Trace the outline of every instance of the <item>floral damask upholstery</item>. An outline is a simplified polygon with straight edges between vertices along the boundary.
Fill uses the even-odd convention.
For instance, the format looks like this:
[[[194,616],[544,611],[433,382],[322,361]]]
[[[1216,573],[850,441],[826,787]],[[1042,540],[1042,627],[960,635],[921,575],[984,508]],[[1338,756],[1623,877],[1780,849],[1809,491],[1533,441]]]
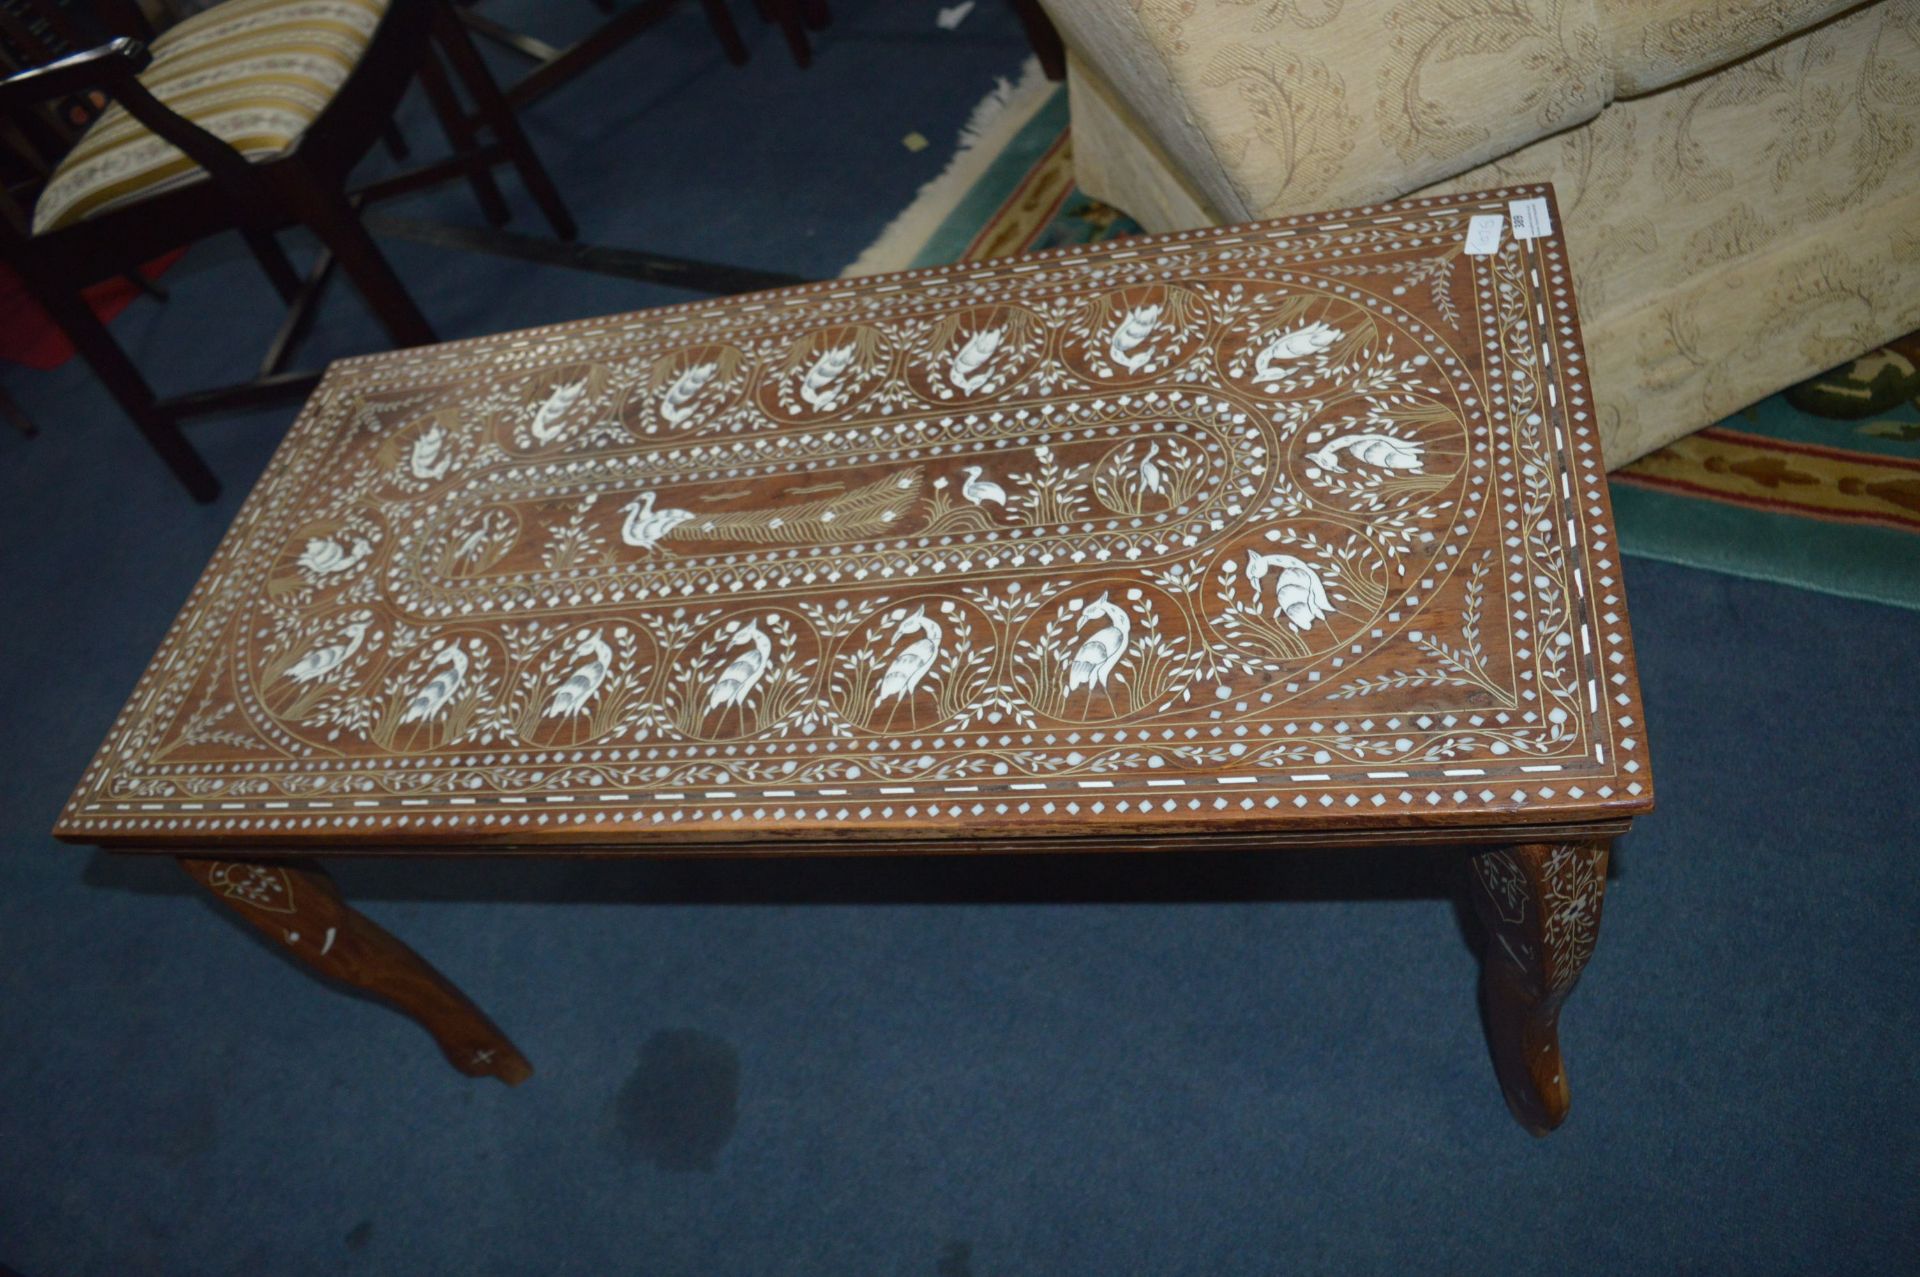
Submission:
[[[1860,0],[1607,0],[1600,6],[1606,62],[1617,97],[1646,93],[1733,62],[1809,29],[1847,9],[1858,7]]]
[[[1083,187],[1156,229],[1275,216],[1399,196],[1541,181],[1555,182],[1573,251],[1610,463],[1621,464],[1798,379],[1920,326],[1920,0],[1892,0],[1856,7],[1828,0],[1046,0],[1070,47],[1076,159]]]

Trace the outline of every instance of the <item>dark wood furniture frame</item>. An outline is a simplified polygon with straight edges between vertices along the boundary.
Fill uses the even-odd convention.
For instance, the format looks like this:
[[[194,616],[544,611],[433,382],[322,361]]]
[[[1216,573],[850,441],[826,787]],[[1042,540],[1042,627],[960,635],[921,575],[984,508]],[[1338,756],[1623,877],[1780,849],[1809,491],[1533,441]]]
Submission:
[[[1065,49],[1060,36],[1038,0],[1010,0],[1035,56],[1038,60],[1047,79],[1056,82],[1064,81],[1066,74]]]
[[[509,211],[490,170],[512,164],[557,235],[572,240],[576,225],[501,92],[444,0],[393,0],[358,64],[290,154],[254,164],[211,133],[160,103],[139,81],[152,32],[133,4],[112,0],[99,6],[99,16],[117,39],[0,81],[0,119],[18,134],[49,134],[47,103],[103,91],[148,129],[196,161],[212,178],[161,193],[42,235],[31,233],[31,192],[0,192],[0,259],[15,269],[143,435],[197,501],[214,500],[220,484],[183,436],[181,422],[198,415],[305,396],[319,374],[287,369],[334,264],[343,267],[397,346],[434,342],[435,333],[361,222],[361,206],[462,176],[470,183],[489,223],[504,224]],[[81,289],[179,246],[226,230],[237,230],[290,310],[253,380],[161,399],[80,296]],[[455,151],[451,156],[352,191],[348,176],[371,147],[391,132],[392,114],[417,75]],[[297,225],[314,232],[326,250],[303,279],[274,238],[277,231]],[[53,4],[43,4],[49,25],[76,39],[71,20]],[[472,118],[459,103],[443,55],[476,107]],[[482,142],[476,123],[493,135]]]
[[[611,0],[593,0],[610,18],[590,35],[562,49],[528,34],[508,28],[479,11],[474,0],[459,0],[461,18],[475,33],[536,64],[505,91],[515,107],[524,106],[566,84],[657,23],[671,10],[676,0],[646,0],[618,10]],[[762,20],[777,25],[797,67],[810,67],[813,53],[808,31],[821,31],[831,22],[827,0],[753,0]],[[1065,80],[1064,45],[1038,0],[1009,0],[1045,73],[1052,82]],[[700,0],[704,13],[729,62],[744,66],[749,54],[724,0]]]
[[[616,7],[612,0],[593,0],[597,8],[611,16],[588,36],[562,49],[526,32],[514,30],[480,12],[475,0],[458,0],[461,19],[474,33],[533,63],[533,68],[504,91],[514,107],[525,106],[567,84],[658,23],[671,11],[677,0],[643,0],[625,7]],[[778,23],[796,64],[805,69],[812,61],[807,29],[821,30],[830,19],[826,0],[754,0],[763,20]],[[728,61],[737,66],[747,63],[748,51],[725,0],[701,0],[702,9]]]
[[[474,34],[533,64],[532,69],[505,89],[509,102],[523,107],[570,82],[656,24],[670,11],[676,0],[645,0],[622,9],[610,0],[594,0],[595,6],[609,18],[583,39],[562,48],[532,34],[511,28],[480,11],[477,0],[457,0],[460,19]],[[704,13],[729,62],[737,66],[747,62],[747,50],[724,0],[701,0]]]
[[[801,68],[810,67],[812,56],[807,30],[822,31],[831,20],[826,0],[756,0],[756,6],[764,20],[778,24],[794,61]]]
[[[0,417],[4,417],[17,432],[27,438],[38,437],[38,429],[32,420],[4,388],[0,386]]]

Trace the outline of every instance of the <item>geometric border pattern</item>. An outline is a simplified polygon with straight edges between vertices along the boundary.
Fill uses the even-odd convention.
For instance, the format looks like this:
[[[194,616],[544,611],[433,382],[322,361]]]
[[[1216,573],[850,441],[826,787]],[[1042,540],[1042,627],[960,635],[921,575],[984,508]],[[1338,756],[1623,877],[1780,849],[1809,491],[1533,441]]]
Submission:
[[[210,602],[209,583],[251,528],[271,517],[273,500],[311,442],[301,426],[343,386],[377,390],[422,361],[527,360],[555,341],[621,330],[621,319],[580,321],[521,333],[343,360],[334,365],[253,494],[77,789],[55,832],[67,841],[169,849],[218,843],[329,847],[489,843],[625,847],[707,841],[963,838],[978,821],[1019,836],[1093,836],[1112,843],[1134,837],[1297,829],[1402,829],[1423,825],[1498,827],[1619,821],[1651,808],[1652,791],[1617,552],[1564,245],[1556,233],[1519,242],[1538,342],[1535,366],[1492,370],[1487,438],[1522,429],[1503,412],[1499,380],[1535,375],[1544,388],[1545,420],[1532,423],[1550,449],[1556,508],[1566,516],[1550,533],[1572,559],[1571,636],[1592,751],[1573,758],[1480,757],[1449,764],[1241,766],[1229,760],[1196,767],[1034,777],[811,783],[643,783],[653,759],[643,747],[460,750],[403,764],[419,777],[414,791],[357,796],[350,787],[299,789],[316,775],[352,772],[352,760],[283,760],[257,763],[258,795],[154,796],[125,792],[131,772],[161,778],[190,767],[140,763],[136,721],[179,655],[184,637]],[[631,318],[633,323],[670,324],[725,310],[749,323],[754,313],[856,294],[879,294],[1089,262],[1151,257],[1176,269],[1181,254],[1235,250],[1283,253],[1291,236],[1312,229],[1318,245],[1294,262],[1303,271],[1337,266],[1343,250],[1331,234],[1355,224],[1385,225],[1413,216],[1504,212],[1509,199],[1552,193],[1545,187],[1517,187],[1477,196],[1399,201],[1346,212],[1112,242],[1036,257],[807,285],[753,298],[689,303]],[[1355,706],[1349,721],[1302,722],[1310,732],[1405,732],[1480,728],[1493,716],[1457,711],[1436,724]],[[554,781],[518,792],[462,793],[454,778],[529,767],[551,771]],[[1499,291],[1490,257],[1469,258],[1483,294]],[[1263,722],[1268,736],[1294,729]]]

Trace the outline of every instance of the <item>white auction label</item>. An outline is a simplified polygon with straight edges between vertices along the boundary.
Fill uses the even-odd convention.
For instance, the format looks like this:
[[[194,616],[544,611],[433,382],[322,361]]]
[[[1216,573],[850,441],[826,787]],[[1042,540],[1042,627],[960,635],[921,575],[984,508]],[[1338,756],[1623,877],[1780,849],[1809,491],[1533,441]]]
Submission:
[[[1546,200],[1542,197],[1509,201],[1509,212],[1515,239],[1532,239],[1552,234],[1552,223]]]
[[[1494,254],[1500,245],[1504,220],[1500,214],[1474,215],[1470,220],[1464,250],[1470,255],[1482,256]]]

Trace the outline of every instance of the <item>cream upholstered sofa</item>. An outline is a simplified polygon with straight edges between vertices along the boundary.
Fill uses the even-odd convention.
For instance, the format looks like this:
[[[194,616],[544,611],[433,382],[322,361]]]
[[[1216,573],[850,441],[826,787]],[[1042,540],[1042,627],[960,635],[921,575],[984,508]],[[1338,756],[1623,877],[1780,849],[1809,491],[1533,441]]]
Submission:
[[[1068,44],[1075,163],[1082,188],[1156,230],[1247,220],[1377,200],[1546,180],[1555,183],[1573,258],[1609,462],[1617,466],[1793,382],[1920,326],[1920,0],[1852,5],[1826,0],[1044,0]]]

